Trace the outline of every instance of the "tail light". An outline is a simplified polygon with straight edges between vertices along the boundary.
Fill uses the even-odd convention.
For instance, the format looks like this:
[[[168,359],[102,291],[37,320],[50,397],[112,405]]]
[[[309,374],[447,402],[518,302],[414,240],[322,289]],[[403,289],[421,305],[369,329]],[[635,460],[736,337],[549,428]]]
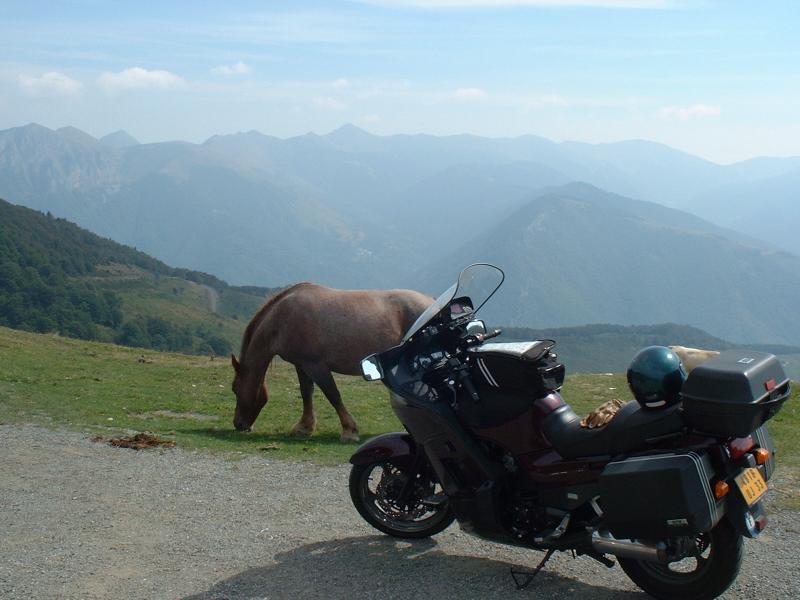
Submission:
[[[751,436],[733,439],[728,443],[728,447],[731,459],[736,460],[743,456],[753,448],[755,447],[755,442]]]

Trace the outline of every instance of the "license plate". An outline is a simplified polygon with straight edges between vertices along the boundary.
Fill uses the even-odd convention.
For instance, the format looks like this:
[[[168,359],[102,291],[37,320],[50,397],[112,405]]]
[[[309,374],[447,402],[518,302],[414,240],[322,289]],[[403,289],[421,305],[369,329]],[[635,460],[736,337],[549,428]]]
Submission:
[[[756,502],[768,491],[768,487],[764,478],[757,468],[750,467],[745,469],[739,475],[735,477],[735,481],[745,500],[748,506],[752,506]]]

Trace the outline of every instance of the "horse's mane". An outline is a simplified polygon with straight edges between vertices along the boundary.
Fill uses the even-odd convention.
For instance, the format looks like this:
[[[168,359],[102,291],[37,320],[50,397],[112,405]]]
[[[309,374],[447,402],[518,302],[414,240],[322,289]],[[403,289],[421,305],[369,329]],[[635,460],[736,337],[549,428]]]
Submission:
[[[310,284],[312,282],[301,282],[285,288],[277,293],[267,298],[264,304],[258,310],[248,324],[243,335],[239,360],[244,360],[244,356],[247,348],[248,348],[256,329],[266,314],[276,302],[284,297],[297,288],[301,286]]]

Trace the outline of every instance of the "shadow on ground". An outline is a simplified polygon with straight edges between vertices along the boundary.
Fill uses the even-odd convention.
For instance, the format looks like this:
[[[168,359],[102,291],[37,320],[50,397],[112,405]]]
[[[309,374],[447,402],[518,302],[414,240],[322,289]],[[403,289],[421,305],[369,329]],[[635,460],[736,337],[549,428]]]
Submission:
[[[354,445],[341,442],[339,433],[325,432],[317,432],[312,436],[296,434],[289,432],[274,433],[260,432],[237,432],[231,427],[208,427],[204,428],[187,428],[182,430],[183,434],[235,443],[250,442],[254,443],[279,442],[288,444],[303,445],[310,443],[353,448]]]
[[[544,569],[525,591],[517,591],[510,575],[511,563],[469,556],[449,555],[438,549],[434,540],[407,542],[380,536],[365,536],[307,544],[286,552],[275,554],[274,563],[246,570],[215,585],[205,592],[186,597],[182,600],[238,600],[260,598],[413,598],[460,599],[516,596],[520,598],[584,598],[616,600],[645,598],[644,594],[584,583]],[[536,551],[532,556],[530,568],[542,555]]]
[[[235,450],[239,450],[244,446],[259,446],[267,444],[276,444],[287,450],[295,450],[299,452],[305,450],[315,453],[344,452],[352,452],[358,444],[346,444],[341,441],[338,433],[323,432],[308,436],[286,432],[237,432],[230,428],[210,428],[188,428],[181,431],[184,436],[200,439],[211,440]]]

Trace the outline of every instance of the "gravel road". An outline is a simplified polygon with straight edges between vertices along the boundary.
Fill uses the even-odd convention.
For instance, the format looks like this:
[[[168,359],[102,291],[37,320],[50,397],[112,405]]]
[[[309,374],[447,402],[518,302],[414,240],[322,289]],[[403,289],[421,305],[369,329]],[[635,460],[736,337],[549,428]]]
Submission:
[[[378,534],[363,522],[351,506],[347,491],[347,466],[322,467],[306,463],[270,460],[269,455],[229,459],[175,449],[140,451],[113,448],[76,433],[50,431],[35,427],[0,426],[0,598],[160,599],[223,600],[266,598],[586,598],[601,599],[648,598],[630,583],[619,568],[608,569],[590,559],[556,555],[527,591],[516,591],[508,571],[510,567],[531,568],[543,554],[484,542],[461,533],[455,525],[430,541],[406,543]],[[800,599],[800,575],[797,570],[796,546],[800,531],[800,512],[772,513],[769,529],[760,539],[747,542],[745,564],[737,583],[722,598]]]

